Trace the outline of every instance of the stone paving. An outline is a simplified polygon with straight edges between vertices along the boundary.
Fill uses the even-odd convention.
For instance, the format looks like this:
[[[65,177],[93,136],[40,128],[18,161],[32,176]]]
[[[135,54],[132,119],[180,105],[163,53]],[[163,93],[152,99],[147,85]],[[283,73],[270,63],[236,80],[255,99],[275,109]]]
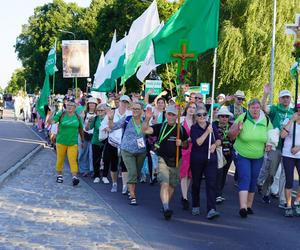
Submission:
[[[71,183],[71,177],[68,169],[64,168],[64,183],[60,184],[56,183],[55,164],[55,153],[49,149],[43,149],[25,165],[23,169],[0,186],[0,249],[81,249],[150,249],[149,245],[123,220],[114,212],[108,204],[86,184],[82,180],[77,187],[73,187]]]

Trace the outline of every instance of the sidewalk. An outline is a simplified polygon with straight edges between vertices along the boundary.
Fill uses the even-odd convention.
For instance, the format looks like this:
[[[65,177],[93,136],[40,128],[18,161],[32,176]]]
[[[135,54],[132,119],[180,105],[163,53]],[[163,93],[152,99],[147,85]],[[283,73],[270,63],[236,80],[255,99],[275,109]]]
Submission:
[[[68,167],[64,169],[64,184],[56,184],[55,165],[55,154],[50,149],[43,149],[27,163],[24,169],[8,180],[0,187],[0,249],[99,249],[148,249],[149,245],[122,219],[106,204],[102,198],[83,181],[76,187],[73,187]]]

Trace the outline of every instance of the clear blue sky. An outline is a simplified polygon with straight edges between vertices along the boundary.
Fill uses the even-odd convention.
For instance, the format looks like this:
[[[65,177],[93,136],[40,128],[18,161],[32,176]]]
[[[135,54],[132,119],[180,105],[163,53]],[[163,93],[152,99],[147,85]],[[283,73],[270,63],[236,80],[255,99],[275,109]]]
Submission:
[[[9,81],[13,71],[17,68],[21,68],[21,62],[17,60],[17,55],[14,51],[14,47],[16,38],[21,32],[22,24],[26,24],[28,19],[34,13],[34,8],[48,2],[51,2],[51,0],[5,0],[1,1],[0,16],[0,49],[1,61],[2,61],[0,69],[0,86],[5,87]],[[89,6],[91,0],[64,0],[67,2],[75,2],[79,5],[83,7]]]

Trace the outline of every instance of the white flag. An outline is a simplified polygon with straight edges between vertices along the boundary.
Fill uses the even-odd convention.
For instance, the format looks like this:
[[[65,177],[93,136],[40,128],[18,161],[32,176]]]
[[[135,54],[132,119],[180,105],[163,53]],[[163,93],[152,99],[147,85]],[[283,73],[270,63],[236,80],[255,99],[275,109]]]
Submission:
[[[128,39],[126,49],[126,59],[134,52],[139,42],[155,30],[160,24],[159,17],[156,0],[154,0],[152,3],[143,14],[134,21],[131,26],[128,35]]]
[[[158,67],[161,64],[156,64],[155,62],[154,53],[154,49],[152,41],[146,57],[143,63],[140,67],[136,74],[136,77],[142,82],[143,82],[145,78],[149,75],[151,71]],[[157,35],[159,32],[163,27],[164,26],[164,22],[162,22],[157,32]]]
[[[94,81],[93,86],[94,88],[95,83],[100,76],[101,74],[101,72],[105,65],[105,60],[104,53],[102,52],[100,57],[97,69],[95,74],[94,75]]]

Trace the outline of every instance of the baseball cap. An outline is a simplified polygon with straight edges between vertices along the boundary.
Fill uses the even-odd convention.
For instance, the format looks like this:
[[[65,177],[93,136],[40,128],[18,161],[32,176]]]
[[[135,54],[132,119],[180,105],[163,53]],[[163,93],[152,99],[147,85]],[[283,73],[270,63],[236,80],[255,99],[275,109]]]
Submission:
[[[282,92],[281,90],[279,96],[280,98],[286,96],[292,97],[291,96],[291,95],[290,91],[286,90],[282,90]]]
[[[131,101],[131,100],[129,96],[125,95],[123,95],[122,97],[121,95],[120,101],[127,101],[129,104]]]
[[[172,113],[176,115],[177,115],[178,112],[176,106],[174,105],[169,105],[166,109],[166,113]]]

